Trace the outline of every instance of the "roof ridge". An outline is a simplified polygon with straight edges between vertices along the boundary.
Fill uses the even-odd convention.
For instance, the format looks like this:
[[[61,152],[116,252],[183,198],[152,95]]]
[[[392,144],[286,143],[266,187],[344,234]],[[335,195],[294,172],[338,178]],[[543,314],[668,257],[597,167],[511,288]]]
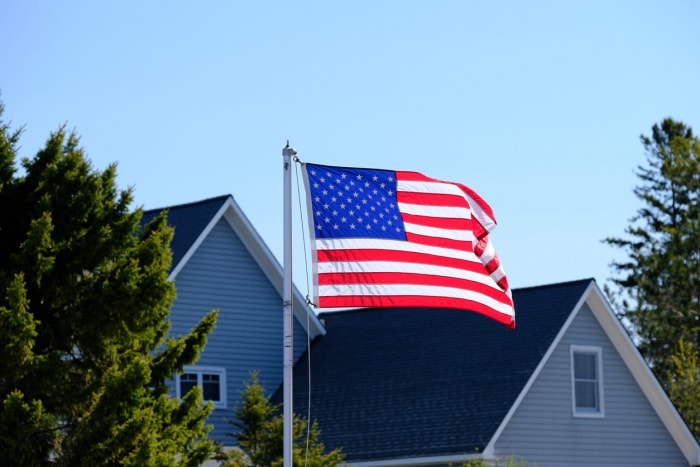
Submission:
[[[594,277],[586,278],[559,282],[544,284],[532,286],[522,287],[512,289],[513,291],[530,290],[535,289],[548,288],[562,286],[567,286],[576,284],[581,283],[588,283],[592,281],[596,282]]]
[[[226,194],[204,199],[197,201],[179,204],[167,206],[156,208],[152,208],[144,210],[144,213],[152,212],[157,211],[159,212],[166,209],[169,210],[186,207],[190,207],[203,204],[207,204],[216,201],[223,200],[234,197],[230,194]]]

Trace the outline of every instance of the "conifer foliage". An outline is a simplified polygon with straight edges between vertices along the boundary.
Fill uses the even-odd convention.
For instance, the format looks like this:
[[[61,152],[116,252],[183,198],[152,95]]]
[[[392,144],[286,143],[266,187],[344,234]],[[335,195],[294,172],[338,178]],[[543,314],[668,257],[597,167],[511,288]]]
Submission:
[[[673,368],[672,359],[673,352],[680,339],[690,343],[697,349],[700,342],[700,142],[691,129],[680,122],[668,118],[652,127],[652,135],[640,137],[647,155],[647,165],[637,167],[637,175],[641,182],[633,191],[643,204],[626,230],[627,238],[609,238],[604,241],[623,250],[629,255],[626,261],[613,263],[613,269],[621,275],[614,279],[626,300],[621,303],[620,312],[632,325],[639,342],[641,352],[650,363],[657,376],[663,381],[666,374]]]
[[[697,366],[700,354],[700,141],[690,128],[681,122],[668,118],[652,127],[651,137],[642,135],[641,140],[647,154],[647,165],[638,167],[637,175],[641,182],[633,192],[643,204],[627,229],[625,238],[608,238],[604,241],[625,251],[627,260],[613,263],[613,268],[619,275],[613,279],[619,290],[608,293],[622,318],[629,324],[641,352],[696,437],[700,440],[700,402],[697,385],[700,370]]]
[[[210,312],[186,337],[168,338],[168,313],[175,295],[174,285],[167,278],[171,260],[170,243],[173,233],[163,214],[144,227],[140,225],[142,210],[131,210],[132,191],[117,189],[115,164],[100,172],[91,167],[75,133],[60,127],[33,158],[18,159],[17,151],[21,133],[2,120],[4,106],[0,102],[0,465],[87,465],[198,465],[213,452],[205,421],[212,405],[202,403],[200,391],[190,391],[181,402],[168,395],[167,379],[197,359],[216,320],[216,311]]]
[[[230,421],[237,431],[227,434],[236,440],[237,447],[228,451],[220,451],[217,455],[221,467],[281,467],[283,463],[283,417],[280,413],[280,407],[272,403],[269,396],[265,394],[265,388],[259,381],[257,372],[252,372],[250,382],[246,384],[245,390],[240,392],[241,401],[234,410],[234,419]],[[312,422],[310,427],[306,420],[294,414],[292,426],[292,465],[300,467],[332,467],[345,465],[344,456],[340,447],[327,452],[323,443],[319,440],[320,430],[316,422]]]

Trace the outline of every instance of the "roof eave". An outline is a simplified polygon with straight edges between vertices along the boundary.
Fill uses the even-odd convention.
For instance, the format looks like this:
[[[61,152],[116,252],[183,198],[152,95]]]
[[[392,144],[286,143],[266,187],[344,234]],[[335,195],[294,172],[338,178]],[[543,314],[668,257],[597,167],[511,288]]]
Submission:
[[[438,456],[408,458],[386,459],[372,461],[348,462],[347,465],[351,467],[386,467],[397,466],[405,467],[435,466],[462,463],[475,458],[481,458],[482,454],[460,454],[456,455]]]

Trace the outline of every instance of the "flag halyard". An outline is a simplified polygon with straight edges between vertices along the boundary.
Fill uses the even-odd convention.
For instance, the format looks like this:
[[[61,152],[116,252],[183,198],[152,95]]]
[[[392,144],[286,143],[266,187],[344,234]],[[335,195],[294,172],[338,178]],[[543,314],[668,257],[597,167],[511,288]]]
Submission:
[[[492,209],[478,194],[464,185],[433,179],[415,172],[325,166],[305,163],[303,169],[306,188],[309,224],[311,233],[315,302],[320,308],[339,307],[429,307],[465,309],[483,314],[512,328],[515,324],[515,315],[511,294],[503,268],[488,237],[496,224]]]

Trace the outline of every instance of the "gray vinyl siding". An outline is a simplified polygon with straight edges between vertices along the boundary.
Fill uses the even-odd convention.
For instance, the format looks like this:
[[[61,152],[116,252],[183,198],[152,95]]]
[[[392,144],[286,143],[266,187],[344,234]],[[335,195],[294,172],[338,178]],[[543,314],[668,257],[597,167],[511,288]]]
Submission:
[[[280,296],[225,219],[221,219],[175,278],[177,296],[171,311],[171,335],[184,335],[192,329],[206,313],[213,309],[219,310],[216,328],[210,335],[206,346],[195,366],[225,367],[227,386],[227,408],[214,410],[207,421],[215,427],[210,433],[210,438],[228,445],[233,444],[233,439],[224,434],[235,428],[226,421],[233,418],[233,409],[240,399],[239,394],[252,371],[257,370],[268,394],[272,394],[283,381],[283,339],[282,302]],[[306,335],[304,330],[295,319],[294,331],[295,339],[294,345],[295,361],[305,349]]]
[[[687,462],[638,386],[589,308],[584,305],[514,415],[495,446],[496,454],[504,457],[515,455],[538,467],[615,466],[688,466]],[[602,347],[604,418],[576,418],[572,413],[570,358],[570,344]]]

